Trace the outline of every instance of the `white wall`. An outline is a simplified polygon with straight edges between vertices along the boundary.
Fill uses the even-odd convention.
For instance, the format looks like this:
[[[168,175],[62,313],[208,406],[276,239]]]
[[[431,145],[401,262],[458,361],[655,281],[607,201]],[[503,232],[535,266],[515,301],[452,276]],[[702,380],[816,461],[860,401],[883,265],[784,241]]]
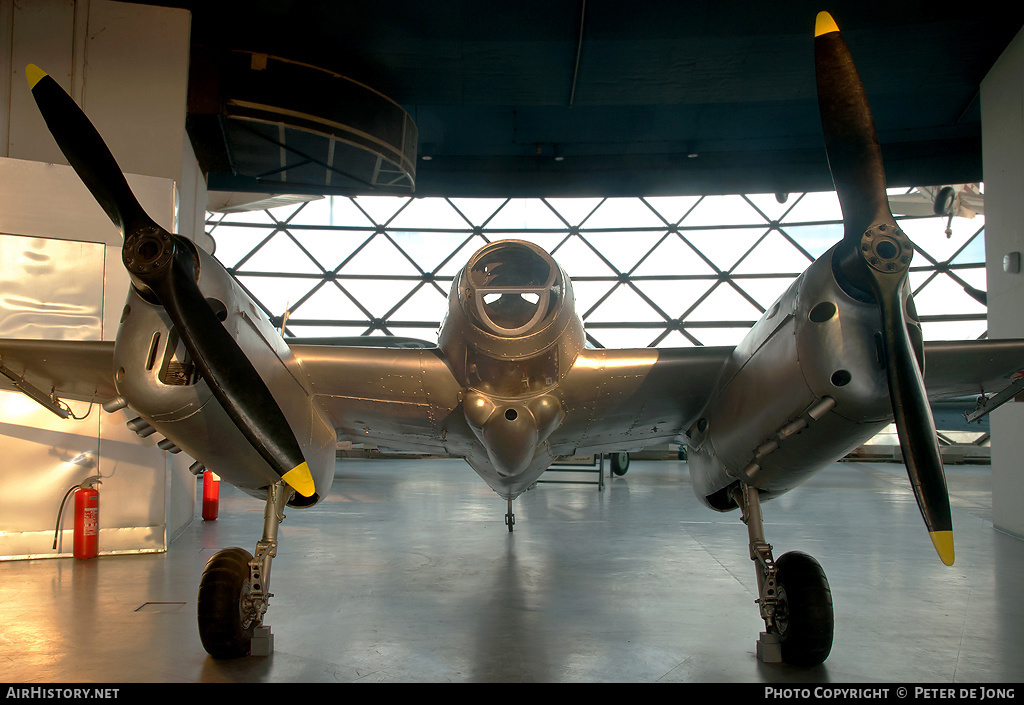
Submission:
[[[25,81],[24,66],[33,62],[55,78],[84,109],[113,152],[141,203],[158,223],[210,247],[203,226],[206,202],[205,184],[185,129],[191,17],[187,11],[98,0],[0,0],[0,237],[7,238],[18,253],[21,241],[41,244],[63,241],[97,244],[104,253],[98,266],[103,285],[99,327],[87,336],[110,341],[115,337],[129,281],[120,260],[120,235],[69,167],[46,128]],[[11,504],[0,498],[0,523],[15,521],[19,527],[0,526],[0,555],[67,555],[71,549],[69,538],[56,553],[50,547],[57,507],[66,488],[97,471],[105,478],[101,492],[100,553],[161,550],[195,514],[195,478],[186,470],[191,460],[180,454],[172,456],[155,448],[156,438],[140,439],[125,428],[128,410],[108,414],[95,409],[86,421],[62,421],[18,394],[0,393],[5,436],[0,436],[0,454],[23,459],[18,468],[0,462],[0,488]],[[26,337],[75,337],[43,324],[30,329]],[[97,270],[97,264],[66,262],[73,277],[77,266]],[[30,468],[32,502],[26,494],[26,468]],[[22,280],[8,286],[32,285],[27,269]],[[86,464],[67,461],[86,456]],[[64,527],[71,527],[66,508]]]
[[[993,338],[1024,337],[1024,272],[1014,274],[1003,272],[1003,255],[1018,251],[1024,258],[1024,29],[1008,47],[984,80],[981,87],[985,200],[989,335]],[[1024,403],[1010,402],[994,412],[991,417],[994,525],[1000,530],[1024,538]]]
[[[42,121],[26,83],[24,69],[28,63],[36,64],[61,84],[84,110],[105,140],[124,172],[172,179],[178,188],[178,220],[175,231],[195,239],[206,248],[210,245],[202,227],[206,205],[206,186],[185,130],[190,42],[190,14],[184,10],[97,0],[0,0],[0,56],[4,63],[0,81],[0,156],[60,164],[67,164]]]

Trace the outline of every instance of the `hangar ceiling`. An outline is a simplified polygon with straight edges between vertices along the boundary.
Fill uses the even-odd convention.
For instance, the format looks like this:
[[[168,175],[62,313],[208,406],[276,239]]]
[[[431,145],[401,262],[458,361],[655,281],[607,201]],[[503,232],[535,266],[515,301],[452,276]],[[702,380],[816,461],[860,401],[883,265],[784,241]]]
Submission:
[[[189,131],[212,190],[360,194],[413,193],[419,196],[609,196],[803,191],[831,189],[817,113],[812,46],[814,15],[825,8],[836,18],[857,62],[873,108],[891,187],[982,181],[980,82],[1024,22],[1024,3],[897,2],[885,4],[835,0],[827,7],[801,0],[787,3],[578,0],[329,2],[261,0],[217,1],[146,2],[189,9],[193,14]],[[239,116],[238,105],[262,103],[273,111]]]

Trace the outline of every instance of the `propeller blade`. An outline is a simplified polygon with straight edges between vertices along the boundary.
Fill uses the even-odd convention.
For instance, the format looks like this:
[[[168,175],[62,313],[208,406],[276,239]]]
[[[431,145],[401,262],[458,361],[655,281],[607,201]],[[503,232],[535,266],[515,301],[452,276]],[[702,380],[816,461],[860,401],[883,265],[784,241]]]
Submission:
[[[281,409],[247,356],[238,346],[205,299],[197,284],[198,258],[192,243],[166,231],[151,219],[138,202],[108,148],[84,113],[53,79],[32,64],[25,70],[30,88],[47,125],[64,155],[108,216],[124,233],[122,258],[136,287],[154,296],[165,309],[202,376],[233,422],[281,479],[306,498],[313,495],[316,487],[299,445]]]
[[[914,246],[897,225],[888,205],[881,152],[865,91],[848,49],[832,17],[824,11],[817,16],[815,31],[815,53],[818,99],[829,164],[844,216],[844,238],[837,252],[837,265],[842,275],[856,287],[873,295],[881,316],[883,351],[893,413],[908,473],[920,511],[940,559],[949,566],[954,560],[951,514],[946,483],[936,437],[936,432],[921,373],[907,329],[904,313],[904,289]]]
[[[820,113],[829,165],[844,215],[844,241],[858,245],[862,233],[875,222],[891,215],[885,190],[884,166],[868,101],[857,70],[835,23],[827,12],[818,14],[815,31],[816,79]]]
[[[884,292],[885,288],[894,286],[894,279],[879,284],[877,296],[880,303],[883,329],[883,347],[892,406],[903,456],[918,505],[934,546],[941,560],[947,565],[953,565],[954,549],[949,499],[934,422],[916,357],[907,331],[900,291]]]
[[[78,106],[56,81],[34,64],[26,66],[26,76],[34,98],[48,128],[67,159],[100,206],[119,229],[125,232],[140,227],[155,225],[139,204],[111,153],[95,128]]]

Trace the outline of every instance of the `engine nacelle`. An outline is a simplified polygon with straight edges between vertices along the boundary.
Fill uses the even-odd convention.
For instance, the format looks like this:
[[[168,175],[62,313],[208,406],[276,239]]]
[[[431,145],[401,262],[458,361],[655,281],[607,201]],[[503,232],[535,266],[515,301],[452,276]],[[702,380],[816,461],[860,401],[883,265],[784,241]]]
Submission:
[[[241,433],[201,377],[162,306],[149,300],[142,292],[132,286],[125,305],[114,350],[115,383],[121,397],[143,421],[216,474],[256,496],[265,496],[265,487],[280,479]],[[259,309],[215,259],[199,249],[199,287],[210,306],[245,353],[275,397],[294,432],[313,476],[317,491],[313,498],[296,497],[292,503],[313,504],[326,494],[333,480],[336,434],[306,390],[289,349]]]
[[[688,457],[697,497],[713,508],[723,510],[734,508],[731,491],[741,479],[759,489],[765,499],[793,488],[810,474],[845,456],[890,423],[892,412],[881,342],[878,306],[863,295],[849,295],[837,281],[832,269],[833,248],[810,266],[755,325],[734,352],[703,414],[688,430],[690,449]],[[922,360],[921,335],[911,299],[904,295],[905,316]],[[804,474],[793,473],[794,468],[805,468]]]

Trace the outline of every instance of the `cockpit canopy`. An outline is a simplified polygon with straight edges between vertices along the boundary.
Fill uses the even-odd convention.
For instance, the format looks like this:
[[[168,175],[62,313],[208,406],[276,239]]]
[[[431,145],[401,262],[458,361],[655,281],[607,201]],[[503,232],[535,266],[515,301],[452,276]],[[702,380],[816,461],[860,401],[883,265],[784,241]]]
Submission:
[[[481,249],[467,265],[466,289],[468,309],[478,326],[491,334],[503,337],[516,337],[535,331],[555,311],[561,290],[560,270],[551,258],[538,247],[525,241],[504,240]]]

